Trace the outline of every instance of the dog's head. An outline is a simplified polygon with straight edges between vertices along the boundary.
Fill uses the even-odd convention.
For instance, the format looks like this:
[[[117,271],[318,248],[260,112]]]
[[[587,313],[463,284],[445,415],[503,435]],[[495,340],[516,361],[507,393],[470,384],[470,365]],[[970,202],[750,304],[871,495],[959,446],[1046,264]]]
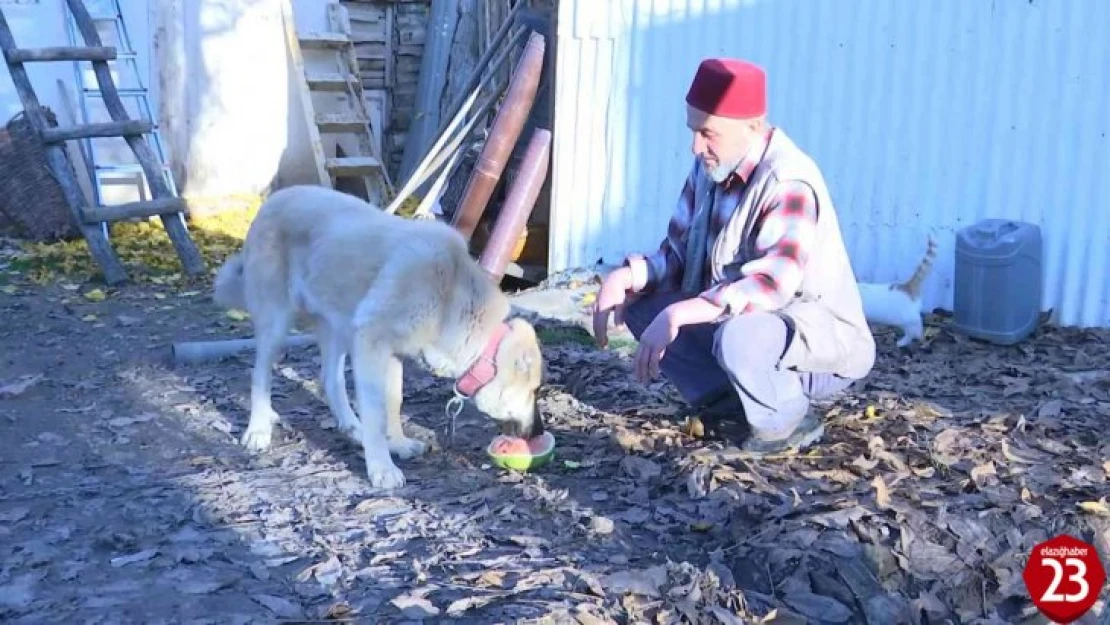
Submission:
[[[544,380],[543,357],[535,330],[526,320],[515,318],[507,322],[508,330],[494,355],[496,375],[474,395],[475,406],[500,424],[501,434],[529,438],[538,436],[544,432],[544,424],[537,400],[537,393]]]

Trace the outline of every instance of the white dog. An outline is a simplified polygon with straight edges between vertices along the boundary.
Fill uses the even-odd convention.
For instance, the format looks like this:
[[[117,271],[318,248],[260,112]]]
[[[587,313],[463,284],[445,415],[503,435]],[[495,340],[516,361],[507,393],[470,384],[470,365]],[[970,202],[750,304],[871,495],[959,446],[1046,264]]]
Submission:
[[[271,406],[272,366],[294,321],[305,321],[313,330],[322,355],[321,381],[330,411],[342,430],[363,446],[368,479],[375,488],[403,487],[406,479],[389,454],[405,459],[423,454],[426,445],[403,434],[400,412],[402,397],[402,357],[420,358],[436,376],[456,378],[456,393],[471,398],[478,409],[499,422],[503,433],[531,438],[544,432],[535,394],[542,381],[542,355],[533,326],[521,319],[509,319],[509,300],[470,256],[462,236],[450,226],[436,221],[410,220],[391,215],[354,196],[319,186],[294,186],[273,193],[261,207],[248,232],[242,250],[227,259],[215,278],[214,299],[223,306],[246,310],[251,315],[257,348],[252,377],[249,423],[241,441],[249,450],[267,450],[278,415]],[[349,404],[345,376],[345,357],[351,354],[358,419]]]

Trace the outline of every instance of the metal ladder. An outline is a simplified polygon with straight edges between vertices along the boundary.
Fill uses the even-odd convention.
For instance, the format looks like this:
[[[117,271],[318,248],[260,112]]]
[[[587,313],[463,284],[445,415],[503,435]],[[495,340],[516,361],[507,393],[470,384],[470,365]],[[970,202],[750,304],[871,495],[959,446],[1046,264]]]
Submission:
[[[165,178],[166,169],[145,136],[153,130],[153,120],[132,119],[117,90],[109,63],[118,57],[114,46],[104,46],[91,16],[82,0],[64,0],[83,39],[83,45],[66,47],[20,48],[0,7],[0,49],[28,120],[37,132],[44,147],[46,163],[85,239],[91,255],[100,267],[106,284],[113,285],[127,281],[127,271],[112,247],[106,223],[158,216],[187,274],[195,277],[207,273],[206,261],[190,235],[184,217],[186,202],[175,193]],[[121,136],[141,167],[141,173],[150,189],[152,198],[109,205],[90,203],[80,188],[76,173],[65,146],[68,141]],[[103,102],[112,121],[55,127],[50,124],[29,77],[25,63],[86,61],[91,62]]]
[[[120,0],[84,0],[94,25],[99,30],[102,24],[111,24],[110,40],[102,35],[103,44],[117,47],[117,62],[122,61],[123,69],[110,63],[111,69],[119,73],[119,83],[134,82],[127,87],[116,88],[126,107],[131,102],[137,106],[137,117],[151,123],[153,128],[148,134],[164,179],[172,194],[179,195],[166,157],[156,115],[152,111],[147,90],[138,67],[138,54],[134,49],[122,12]],[[80,141],[82,153],[94,192],[93,204],[100,206],[106,205],[103,187],[109,185],[135,183],[142,201],[146,199],[147,185],[142,165],[137,161],[126,163],[106,162],[104,155],[99,154],[95,139],[87,138]],[[103,94],[96,81],[91,61],[73,61],[73,68],[77,87],[80,118],[77,123],[88,124],[105,120],[93,120],[89,103],[102,100]],[[70,46],[84,45],[72,12],[65,11],[67,36]],[[105,222],[101,224],[106,233],[110,223]],[[119,152],[127,154],[131,152],[124,147]]]

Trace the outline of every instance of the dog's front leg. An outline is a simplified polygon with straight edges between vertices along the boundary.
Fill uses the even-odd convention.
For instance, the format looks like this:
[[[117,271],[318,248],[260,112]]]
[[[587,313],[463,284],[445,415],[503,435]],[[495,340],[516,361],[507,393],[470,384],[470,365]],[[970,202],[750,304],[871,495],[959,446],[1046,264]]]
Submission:
[[[386,373],[387,435],[390,452],[397,455],[402,460],[413,458],[422,455],[426,449],[426,444],[421,441],[407,437],[403,430],[401,416],[401,408],[403,397],[403,363],[398,357],[391,355]]]
[[[405,485],[404,473],[394,464],[390,452],[387,435],[387,381],[391,356],[376,337],[370,337],[360,330],[354,344],[352,358],[355,395],[360,419],[361,435],[368,479],[373,487],[386,489],[399,488]]]

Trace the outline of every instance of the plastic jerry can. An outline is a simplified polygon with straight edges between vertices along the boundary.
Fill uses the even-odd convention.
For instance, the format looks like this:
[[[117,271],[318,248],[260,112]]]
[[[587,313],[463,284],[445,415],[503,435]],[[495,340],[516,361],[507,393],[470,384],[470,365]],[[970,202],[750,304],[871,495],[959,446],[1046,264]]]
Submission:
[[[1001,219],[984,219],[957,232],[955,250],[953,323],[957,330],[969,336],[1002,345],[1015,344],[1030,336],[1036,329],[1040,316],[1043,285],[1042,238],[1040,227],[1030,223]]]

